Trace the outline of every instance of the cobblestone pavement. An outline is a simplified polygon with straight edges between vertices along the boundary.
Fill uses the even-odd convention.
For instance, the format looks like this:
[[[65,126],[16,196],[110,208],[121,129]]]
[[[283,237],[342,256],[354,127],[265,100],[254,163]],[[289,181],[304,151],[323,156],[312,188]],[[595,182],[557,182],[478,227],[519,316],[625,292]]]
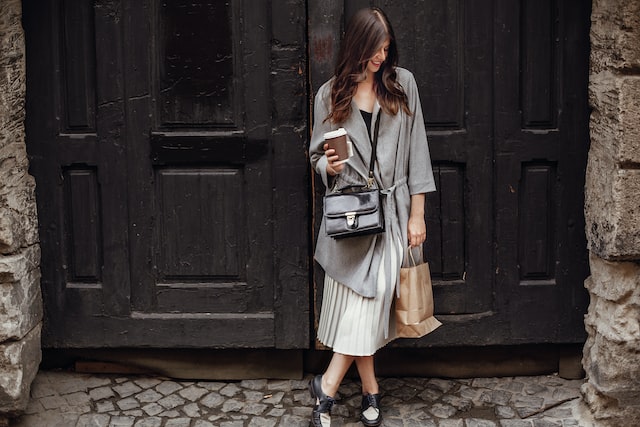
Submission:
[[[306,386],[311,375],[302,380],[247,380],[234,382],[180,381],[157,377],[136,376],[94,375],[54,371],[41,371],[33,384],[30,403],[25,415],[10,424],[17,427],[130,427],[241,427],[308,426],[312,402]],[[565,380],[553,375],[528,377],[458,379],[416,378],[380,378],[385,426],[470,427],[562,427],[591,425],[580,421],[577,409],[582,380]],[[333,413],[333,426],[362,426],[358,421],[358,408],[361,398],[358,382],[346,379],[342,384]]]

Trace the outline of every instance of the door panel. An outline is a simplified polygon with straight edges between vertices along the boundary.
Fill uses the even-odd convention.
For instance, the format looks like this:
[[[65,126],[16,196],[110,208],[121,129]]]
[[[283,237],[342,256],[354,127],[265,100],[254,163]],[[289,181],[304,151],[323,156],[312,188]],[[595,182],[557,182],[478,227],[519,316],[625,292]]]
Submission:
[[[290,37],[287,58],[271,45],[273,38],[270,7],[282,7],[279,2],[255,4],[250,2],[125,0],[75,2],[52,0],[38,7],[25,3],[25,25],[29,42],[28,146],[37,183],[43,253],[43,287],[47,309],[44,339],[45,347],[261,347],[298,348],[308,346],[308,308],[294,302],[308,299],[307,258],[306,168],[292,168],[287,172],[290,183],[275,191],[273,152],[301,142],[305,135],[304,126],[291,126],[306,122],[304,72],[298,72],[305,50],[304,19],[280,24],[278,31]],[[276,231],[275,222],[294,216],[288,235]],[[296,201],[285,214],[274,206],[275,197]],[[303,150],[286,155],[291,163],[307,163]],[[272,96],[272,85],[281,85],[282,78],[290,83]],[[290,12],[304,16],[304,5],[296,5]],[[286,105],[294,111],[281,111],[280,105]]]
[[[245,158],[241,147],[266,144],[268,127],[249,127],[254,123],[269,123],[267,96],[255,100],[254,93],[268,90],[268,76],[264,71],[268,63],[268,36],[261,33],[258,40],[248,40],[248,34],[239,34],[240,3],[178,2],[169,7],[164,3],[152,4],[149,38],[160,47],[157,54],[151,56],[145,91],[156,95],[131,101],[131,108],[153,114],[132,118],[128,126],[132,134],[145,136],[136,141],[147,159],[154,139],[160,139],[165,153],[144,164],[138,164],[133,195],[131,216],[138,229],[146,229],[135,248],[138,258],[149,257],[153,262],[133,265],[133,278],[142,282],[145,292],[134,304],[135,309],[144,312],[163,313],[165,308],[182,313],[198,312],[203,306],[200,302],[192,304],[193,297],[213,301],[226,295],[244,294],[244,304],[237,306],[220,301],[215,306],[223,313],[242,312],[248,318],[273,312],[274,294],[272,265],[264,255],[274,247],[271,233],[259,213],[272,212],[270,157],[266,149],[251,158]],[[247,27],[267,28],[266,11],[254,6],[244,17]],[[256,326],[265,335],[274,337],[272,319]],[[241,45],[253,54],[242,61],[234,59]],[[204,161],[203,154],[211,151],[213,155]],[[246,74],[246,81],[233,77]],[[223,150],[227,155],[218,157],[217,152]],[[238,113],[246,108],[246,117]]]
[[[157,56],[158,82],[159,122],[161,126],[200,125],[211,125],[216,126],[237,125],[237,113],[234,98],[239,89],[233,75],[240,74],[240,62],[234,62],[237,45],[241,40],[238,36],[238,2],[208,2],[175,1],[158,4],[156,11],[154,37],[158,45]],[[235,33],[236,37],[228,37]]]
[[[588,299],[582,285],[588,273],[584,235],[583,200],[584,176],[588,146],[588,115],[586,93],[588,77],[588,37],[590,6],[588,2],[547,0],[538,2],[523,0],[519,2],[499,1],[496,16],[498,31],[496,65],[501,84],[496,87],[496,108],[500,113],[500,120],[496,122],[496,168],[497,240],[510,242],[511,246],[499,247],[496,256],[498,286],[507,300],[512,301],[508,306],[511,317],[525,320],[511,323],[510,332],[516,340],[525,337],[540,342],[579,342],[584,336],[583,317]],[[520,69],[517,74],[507,70]]]
[[[165,280],[195,280],[228,277],[239,278],[241,274],[241,259],[247,258],[243,251],[238,250],[243,227],[243,220],[246,216],[243,204],[243,178],[242,171],[235,169],[190,169],[159,169],[156,174],[156,191],[155,196],[158,203],[157,236],[156,246],[159,250],[157,256],[158,275]]]

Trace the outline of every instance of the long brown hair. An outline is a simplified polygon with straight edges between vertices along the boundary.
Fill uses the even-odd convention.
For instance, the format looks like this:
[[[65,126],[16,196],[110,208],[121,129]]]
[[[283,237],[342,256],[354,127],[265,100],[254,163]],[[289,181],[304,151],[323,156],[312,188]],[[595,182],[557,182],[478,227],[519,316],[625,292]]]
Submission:
[[[374,76],[374,88],[378,100],[385,113],[392,115],[397,114],[400,108],[406,113],[411,115],[406,94],[397,80],[396,68],[398,60],[398,54],[395,36],[389,20],[381,9],[373,7],[359,10],[350,20],[343,39],[335,71],[335,77],[332,84],[331,97],[331,110],[325,121],[329,120],[337,124],[345,122],[351,113],[351,102],[356,92],[358,83],[365,78],[368,62],[387,40],[390,42],[386,59]]]

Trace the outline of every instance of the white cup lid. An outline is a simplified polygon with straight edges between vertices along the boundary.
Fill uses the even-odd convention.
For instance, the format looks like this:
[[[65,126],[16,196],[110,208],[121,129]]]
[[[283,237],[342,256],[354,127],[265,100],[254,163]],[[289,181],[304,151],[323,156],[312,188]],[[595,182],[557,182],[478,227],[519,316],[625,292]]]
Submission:
[[[339,137],[347,134],[346,130],[343,128],[339,128],[339,129],[325,133],[324,135],[324,139],[330,139]]]

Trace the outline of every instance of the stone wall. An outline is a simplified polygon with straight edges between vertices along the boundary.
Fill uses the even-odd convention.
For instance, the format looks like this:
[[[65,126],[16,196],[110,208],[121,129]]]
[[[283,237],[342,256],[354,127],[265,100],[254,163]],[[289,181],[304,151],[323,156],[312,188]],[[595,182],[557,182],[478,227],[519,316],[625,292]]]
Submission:
[[[583,389],[583,396],[598,426],[640,425],[640,182],[640,0],[592,0],[590,102],[593,108],[591,119],[591,145],[587,169],[585,201],[586,231],[589,244],[591,276],[584,282],[592,297],[585,321],[588,337],[584,351],[583,364],[588,377]]]
[[[30,385],[36,375],[41,356],[40,347],[40,334],[42,318],[42,305],[39,280],[40,276],[39,268],[40,254],[38,238],[35,192],[35,181],[28,173],[28,161],[26,152],[24,120],[25,116],[25,96],[26,84],[24,36],[21,23],[21,0],[1,0],[0,5],[0,415],[12,415],[25,409],[28,402]]]

